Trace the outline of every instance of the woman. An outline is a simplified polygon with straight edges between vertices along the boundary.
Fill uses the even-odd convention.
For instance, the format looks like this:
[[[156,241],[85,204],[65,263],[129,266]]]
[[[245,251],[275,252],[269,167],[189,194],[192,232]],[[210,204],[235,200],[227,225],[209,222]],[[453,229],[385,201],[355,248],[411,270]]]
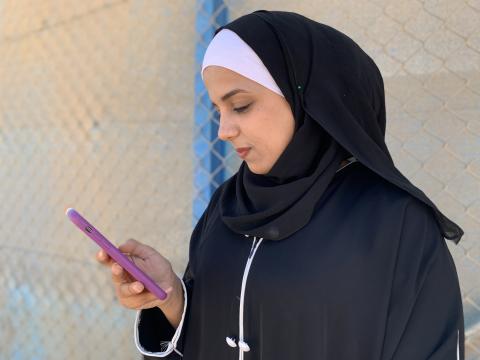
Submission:
[[[464,326],[461,296],[456,269],[444,238],[458,242],[463,234],[462,229],[442,214],[423,192],[410,183],[395,167],[385,143],[385,102],[382,76],[372,59],[347,36],[336,30],[295,13],[260,10],[241,17],[218,29],[205,54],[202,74],[209,96],[220,115],[219,139],[232,143],[244,160],[238,171],[216,190],[191,236],[188,265],[181,281],[173,272],[170,263],[155,250],[132,239],[119,247],[168,292],[167,300],[159,301],[100,251],[97,259],[111,267],[118,298],[124,306],[138,310],[134,333],[137,347],[146,356],[193,360],[242,359],[280,360],[284,359],[385,360],[464,359]]]

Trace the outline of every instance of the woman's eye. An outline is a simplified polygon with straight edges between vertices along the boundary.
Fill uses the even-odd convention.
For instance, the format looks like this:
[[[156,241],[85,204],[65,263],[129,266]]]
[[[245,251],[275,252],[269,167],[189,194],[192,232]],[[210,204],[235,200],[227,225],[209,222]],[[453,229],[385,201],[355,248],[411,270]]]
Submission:
[[[246,110],[250,105],[249,103],[248,105],[238,108],[234,108],[233,110],[238,113],[242,113],[242,112],[246,111]]]

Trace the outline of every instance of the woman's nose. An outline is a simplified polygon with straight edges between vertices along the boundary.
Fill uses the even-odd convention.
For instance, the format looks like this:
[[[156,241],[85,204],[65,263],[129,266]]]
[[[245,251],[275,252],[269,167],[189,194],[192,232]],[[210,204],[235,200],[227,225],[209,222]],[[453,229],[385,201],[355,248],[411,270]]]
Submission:
[[[226,120],[220,119],[219,127],[218,132],[218,138],[224,141],[226,141],[238,135],[239,131],[238,126],[235,124]]]

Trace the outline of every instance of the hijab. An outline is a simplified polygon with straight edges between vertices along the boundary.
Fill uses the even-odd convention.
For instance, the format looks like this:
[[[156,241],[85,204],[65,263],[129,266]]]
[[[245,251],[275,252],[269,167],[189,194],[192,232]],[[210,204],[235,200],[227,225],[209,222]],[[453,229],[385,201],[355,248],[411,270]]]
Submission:
[[[456,223],[446,217],[426,195],[409,181],[395,166],[385,143],[386,113],[383,78],[374,61],[349,37],[336,29],[293,12],[257,10],[216,29],[215,36],[225,29],[231,30],[248,45],[261,61],[291,107],[295,122],[295,129],[292,139],[268,173],[258,174],[251,172],[245,162],[241,163],[239,170],[222,185],[219,201],[221,219],[232,231],[271,240],[283,240],[306,225],[314,213],[316,205],[335,175],[341,161],[351,156],[377,174],[431,207],[444,237],[458,244],[464,232]]]
[[[202,81],[204,80],[203,73],[204,69],[208,66],[215,65],[227,68],[252,80],[258,83],[283,97],[285,97],[268,70],[258,56],[249,45],[242,40],[236,33],[228,29],[222,29],[217,33],[209,44],[204,55],[201,72]]]

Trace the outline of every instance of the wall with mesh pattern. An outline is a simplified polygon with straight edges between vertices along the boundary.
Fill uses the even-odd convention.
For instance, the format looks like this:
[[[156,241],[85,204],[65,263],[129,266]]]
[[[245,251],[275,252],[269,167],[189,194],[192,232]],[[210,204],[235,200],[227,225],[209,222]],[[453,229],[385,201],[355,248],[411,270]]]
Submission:
[[[0,359],[141,359],[133,340],[134,312],[117,304],[109,273],[94,260],[97,247],[65,218],[65,208],[74,206],[117,245],[131,237],[151,245],[172,261],[175,271],[181,276],[188,259],[188,239],[213,190],[238,169],[239,161],[229,145],[216,139],[217,120],[199,77],[200,60],[216,26],[256,9],[295,11],[341,30],[355,40],[376,61],[384,77],[387,109],[386,141],[398,168],[466,231],[459,245],[446,241],[457,266],[464,303],[467,359],[480,359],[480,4],[479,0],[405,0],[233,1],[73,0],[52,1],[3,0],[0,4],[0,230]]]

